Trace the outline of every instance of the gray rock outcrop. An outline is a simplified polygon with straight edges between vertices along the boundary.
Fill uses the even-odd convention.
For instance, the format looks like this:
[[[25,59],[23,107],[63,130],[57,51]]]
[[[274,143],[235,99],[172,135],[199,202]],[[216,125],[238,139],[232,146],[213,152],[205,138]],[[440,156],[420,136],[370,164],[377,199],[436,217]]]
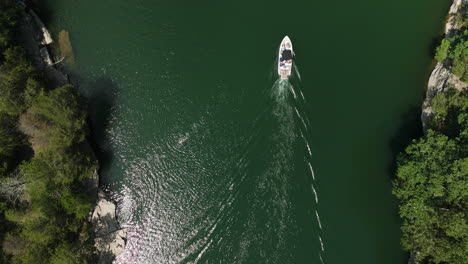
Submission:
[[[445,91],[447,89],[450,78],[453,74],[451,69],[447,68],[443,63],[437,63],[436,67],[432,72],[429,79],[426,92],[426,96],[422,106],[422,111],[421,118],[425,134],[427,130],[427,124],[429,120],[433,117],[432,109],[430,103],[432,99],[438,94]]]
[[[95,233],[95,246],[98,251],[99,259],[98,264],[105,264],[112,263],[116,256],[120,255],[125,249],[127,232],[126,228],[121,228],[116,217],[116,206],[105,194],[102,190],[99,190],[97,203],[91,219]]]
[[[18,21],[19,41],[25,49],[28,55],[31,57],[34,64],[38,69],[45,73],[49,80],[56,86],[62,86],[69,83],[68,76],[61,71],[58,64],[54,60],[49,48],[49,44],[53,42],[51,35],[43,23],[37,15],[21,1],[18,1],[21,11],[21,15]]]
[[[47,28],[42,21],[33,10],[29,10],[29,13],[33,18],[36,24],[40,30],[42,34],[42,39],[41,44],[46,45],[53,43],[53,40],[50,33]]]
[[[427,123],[433,116],[432,109],[430,103],[432,99],[438,94],[446,91],[449,86],[460,89],[467,86],[464,82],[460,81],[453,73],[451,67],[446,65],[442,62],[438,62],[430,76],[427,87],[425,99],[422,106],[422,110],[421,119],[424,133],[427,134]],[[468,4],[468,0],[454,0],[449,12],[447,22],[445,26],[445,38],[451,38],[456,35],[459,29],[460,25],[457,24],[457,15],[461,10],[462,5]]]
[[[422,111],[421,118],[424,134],[426,134],[428,121],[433,117],[432,109],[430,103],[435,96],[440,93],[446,92],[449,86],[459,90],[466,89],[468,85],[462,81],[456,76],[454,75],[450,66],[446,66],[444,63],[438,62],[430,76],[428,82],[425,99],[422,106]],[[454,0],[450,8],[444,33],[445,33],[445,38],[452,38],[457,34],[460,27],[457,23],[457,18],[458,13],[463,12],[462,6],[468,4],[468,0]],[[410,252],[410,257],[407,264],[417,264],[421,263],[417,259],[418,251]]]

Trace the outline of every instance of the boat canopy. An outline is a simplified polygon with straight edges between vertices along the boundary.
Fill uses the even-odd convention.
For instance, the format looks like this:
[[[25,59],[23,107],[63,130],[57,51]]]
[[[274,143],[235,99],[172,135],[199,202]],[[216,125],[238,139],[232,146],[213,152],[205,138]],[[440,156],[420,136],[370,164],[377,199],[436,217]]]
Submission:
[[[284,49],[282,53],[281,58],[283,60],[292,60],[293,57],[292,52],[291,50],[285,49]]]

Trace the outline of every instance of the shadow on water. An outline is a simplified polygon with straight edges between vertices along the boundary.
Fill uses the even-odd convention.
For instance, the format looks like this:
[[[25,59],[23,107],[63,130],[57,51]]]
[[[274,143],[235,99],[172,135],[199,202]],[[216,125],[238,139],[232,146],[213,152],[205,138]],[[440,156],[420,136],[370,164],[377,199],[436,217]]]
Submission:
[[[28,2],[28,7],[32,8],[46,25],[50,25],[52,21],[52,19],[56,16],[55,14],[55,10],[51,7],[53,7],[53,5],[50,0],[45,0],[47,1],[25,1]]]
[[[405,150],[412,140],[419,138],[423,135],[421,119],[421,108],[418,106],[412,106],[401,116],[398,129],[393,136],[390,141],[390,147],[392,158],[389,167],[389,172],[392,178],[394,178],[396,173],[397,165],[397,156]]]
[[[423,134],[421,118],[421,108],[418,106],[412,106],[405,111],[401,116],[398,128],[392,137],[389,142],[391,153],[391,159],[388,166],[388,173],[391,180],[396,178],[397,163],[397,159],[400,153],[404,152],[408,145],[415,139],[420,138]],[[394,220],[398,225],[402,226],[402,221],[398,213],[397,206],[395,203],[395,210],[392,215]],[[410,255],[408,252],[405,252],[405,259],[409,259]],[[402,236],[401,231],[400,231],[400,237]],[[396,197],[394,197],[394,198],[396,202]]]
[[[88,105],[89,121],[91,132],[91,144],[99,161],[100,167],[99,172],[101,175],[108,170],[113,159],[113,154],[110,141],[106,131],[108,130],[112,110],[114,106],[117,90],[117,86],[109,77],[101,77],[92,82],[89,88],[90,92],[86,95],[90,99]]]

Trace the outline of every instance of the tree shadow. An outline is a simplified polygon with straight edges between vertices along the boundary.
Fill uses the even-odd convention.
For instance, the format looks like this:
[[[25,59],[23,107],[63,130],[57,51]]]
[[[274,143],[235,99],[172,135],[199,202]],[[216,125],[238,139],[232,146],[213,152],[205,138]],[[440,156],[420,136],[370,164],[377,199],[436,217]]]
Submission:
[[[93,82],[90,87],[91,92],[87,94],[88,100],[88,105],[89,121],[91,132],[91,137],[89,141],[92,147],[95,151],[96,156],[99,162],[99,175],[105,175],[109,168],[114,158],[114,156],[110,140],[107,134],[113,107],[114,107],[116,95],[118,87],[109,77],[100,77]],[[102,177],[100,177],[100,183],[102,183]]]
[[[412,106],[401,116],[398,128],[393,136],[390,141],[390,147],[392,158],[389,165],[388,169],[392,179],[395,178],[397,167],[397,156],[405,150],[412,140],[419,138],[423,135],[423,132],[421,119],[421,115],[422,111],[420,106]]]
[[[53,6],[51,2],[47,0],[45,1],[24,1],[27,2],[27,6],[35,11],[40,17],[43,22],[47,25],[51,23],[52,22],[52,18],[56,17],[55,10],[51,7]]]

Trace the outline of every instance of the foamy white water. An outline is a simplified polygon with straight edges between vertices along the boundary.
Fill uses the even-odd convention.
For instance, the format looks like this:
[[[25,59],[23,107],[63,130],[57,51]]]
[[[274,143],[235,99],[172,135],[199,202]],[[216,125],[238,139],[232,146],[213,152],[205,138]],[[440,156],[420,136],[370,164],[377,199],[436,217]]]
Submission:
[[[323,242],[321,237],[319,235],[319,239],[322,251],[324,251],[325,250]]]
[[[316,191],[312,183],[311,186],[311,187],[314,193],[315,199],[316,204],[318,204],[318,196]]]
[[[309,168],[313,179],[315,182],[315,175],[314,171],[310,162],[308,162]]]
[[[319,215],[317,210],[315,210],[315,212],[318,224],[320,229],[322,229],[322,227]]]

